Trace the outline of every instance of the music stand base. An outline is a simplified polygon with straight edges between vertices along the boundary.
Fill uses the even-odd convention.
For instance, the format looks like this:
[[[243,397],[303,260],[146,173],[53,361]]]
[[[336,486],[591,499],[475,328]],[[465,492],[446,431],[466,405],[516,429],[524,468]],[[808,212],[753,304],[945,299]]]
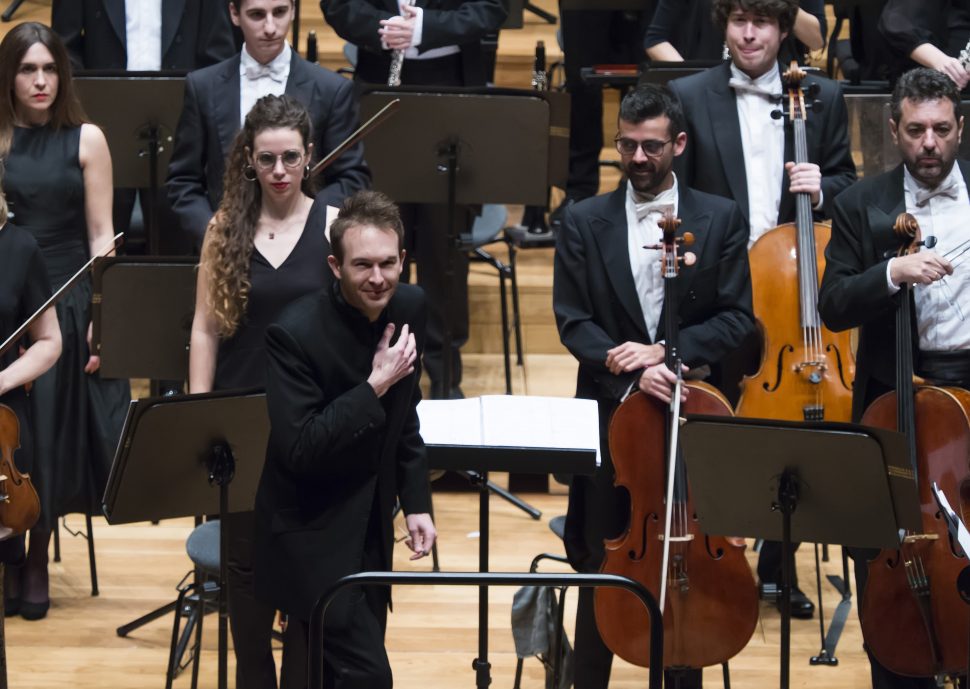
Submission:
[[[810,665],[814,665],[837,666],[839,662],[837,657],[830,655],[826,650],[822,650],[819,655],[810,657]]]

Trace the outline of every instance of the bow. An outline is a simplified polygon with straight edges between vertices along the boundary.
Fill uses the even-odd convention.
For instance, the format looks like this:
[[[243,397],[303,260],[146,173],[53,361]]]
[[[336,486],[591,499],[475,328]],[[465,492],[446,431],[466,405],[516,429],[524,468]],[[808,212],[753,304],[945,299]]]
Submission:
[[[944,196],[956,201],[958,197],[958,185],[951,175],[947,181],[932,189],[918,188],[915,191],[915,200],[917,207],[923,208],[932,198],[939,196]]]
[[[754,94],[762,97],[774,102],[781,101],[782,95],[778,93],[774,93],[756,84],[734,77],[729,80],[729,86],[736,91],[746,93]]]
[[[286,68],[286,64],[277,64],[275,61],[268,64],[257,64],[250,63],[245,66],[245,74],[248,79],[252,81],[258,80],[267,76],[274,81],[278,83],[283,83],[285,78]]]

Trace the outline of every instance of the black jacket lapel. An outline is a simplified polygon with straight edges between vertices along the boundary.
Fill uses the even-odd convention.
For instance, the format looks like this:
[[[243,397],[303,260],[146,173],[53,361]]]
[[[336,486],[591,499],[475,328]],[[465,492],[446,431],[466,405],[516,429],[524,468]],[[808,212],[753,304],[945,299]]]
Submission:
[[[627,186],[624,182],[610,197],[607,212],[601,216],[590,218],[590,228],[604,262],[604,267],[618,299],[647,342],[652,342],[652,336],[648,334],[631,269],[628,245],[628,228],[625,205]]]
[[[161,55],[163,58],[167,54],[178,31],[184,11],[186,0],[163,0],[162,6]]]
[[[109,20],[123,47],[127,50],[126,29],[126,17],[124,0],[103,0],[105,12]]]
[[[708,89],[708,103],[707,112],[710,119],[709,125],[712,131],[721,133],[715,137],[726,179],[732,195],[740,207],[745,220],[749,220],[748,194],[740,125],[735,94],[729,85],[730,75],[730,67],[727,61],[721,69],[723,73],[716,84]]]
[[[225,152],[229,151],[233,140],[240,127],[240,99],[241,95],[240,78],[240,55],[237,54],[234,58],[224,63],[224,68],[214,81],[212,94],[210,96],[213,100],[215,118],[221,149]]]

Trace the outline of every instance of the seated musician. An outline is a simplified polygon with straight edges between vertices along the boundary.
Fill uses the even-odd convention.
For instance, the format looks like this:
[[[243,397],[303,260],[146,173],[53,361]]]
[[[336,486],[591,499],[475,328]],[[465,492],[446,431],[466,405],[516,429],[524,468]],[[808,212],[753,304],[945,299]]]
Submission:
[[[267,330],[266,390],[271,432],[255,505],[254,573],[257,596],[287,614],[280,689],[307,687],[308,621],[317,598],[341,577],[355,572],[391,569],[394,538],[392,516],[396,499],[404,512],[412,560],[429,554],[435,540],[425,446],[418,432],[419,358],[424,341],[426,303],[421,288],[398,284],[404,259],[403,227],[397,207],[383,194],[364,190],[347,199],[331,227],[329,267],[335,278],[331,285],[291,303]],[[389,590],[372,586],[338,594],[325,617],[324,686],[381,689],[391,688],[391,670],[383,645]]]
[[[629,495],[615,487],[607,433],[610,416],[625,396],[635,387],[662,400],[669,400],[675,377],[664,365],[664,335],[660,317],[664,289],[661,278],[659,252],[641,247],[660,241],[658,222],[667,207],[702,241],[696,243],[697,265],[684,269],[685,291],[680,307],[680,349],[684,363],[692,371],[717,361],[741,342],[753,329],[747,248],[747,227],[736,203],[691,189],[672,172],[673,159],[682,154],[688,141],[680,105],[667,88],[643,84],[622,99],[616,141],[627,182],[614,192],[575,203],[565,211],[555,253],[553,305],[562,342],[580,362],[576,396],[599,401],[602,465],[592,477],[575,476],[570,488],[565,543],[571,565],[580,572],[597,572],[604,557],[603,540],[621,534],[629,518]],[[576,619],[575,689],[606,689],[613,657],[602,642],[594,620],[592,589],[581,589]]]
[[[818,85],[818,93],[812,98],[823,106],[811,112],[806,128],[809,163],[793,164],[793,126],[771,115],[779,108],[783,86],[778,56],[781,45],[795,25],[798,8],[796,0],[712,0],[714,18],[724,32],[731,61],[692,76],[672,81],[670,87],[681,98],[687,123],[687,147],[676,168],[682,181],[690,187],[736,200],[750,228],[749,247],[766,232],[780,224],[794,221],[796,213],[795,193],[808,193],[817,216],[828,216],[835,196],[855,180],[856,174],[849,147],[846,105],[840,87],[833,81],[813,75],[806,78],[805,86]],[[758,333],[754,334],[714,370],[712,380],[733,403],[737,401],[741,377],[757,372],[761,345]],[[758,576],[767,589],[781,580],[781,548],[778,542],[765,542],[759,557]],[[794,582],[791,599],[793,617],[811,618],[815,607]]]
[[[903,283],[913,284],[919,352],[914,363],[918,374],[941,384],[970,388],[970,330],[964,316],[970,302],[970,228],[967,223],[969,162],[956,159],[964,120],[959,114],[960,98],[954,82],[940,71],[920,67],[904,74],[896,84],[891,103],[890,132],[904,162],[887,173],[866,178],[839,196],[834,205],[832,238],[826,252],[827,264],[821,287],[819,309],[826,324],[834,330],[860,327],[852,416],[857,420],[875,398],[895,387],[895,294]],[[885,254],[898,246],[891,229],[897,214],[905,210],[917,219],[924,237],[936,237],[936,246],[903,257],[887,258]],[[891,673],[871,656],[873,687],[934,686],[933,677],[919,681]],[[856,553],[856,578],[860,601],[868,573],[865,553]]]

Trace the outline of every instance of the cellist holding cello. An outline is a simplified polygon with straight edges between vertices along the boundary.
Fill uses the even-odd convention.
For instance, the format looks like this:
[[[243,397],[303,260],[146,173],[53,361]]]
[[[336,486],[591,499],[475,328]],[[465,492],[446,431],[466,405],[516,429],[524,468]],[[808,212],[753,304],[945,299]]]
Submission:
[[[904,163],[884,174],[867,177],[835,200],[832,237],[826,251],[827,264],[820,291],[819,312],[833,331],[861,326],[853,400],[853,418],[868,424],[872,409],[885,401],[883,393],[899,389],[898,398],[905,403],[913,372],[930,386],[909,394],[914,453],[918,457],[928,452],[923,432],[939,413],[922,411],[920,405],[934,398],[956,405],[959,423],[949,424],[943,440],[956,449],[957,482],[965,479],[970,467],[961,438],[967,438],[967,396],[962,390],[970,389],[970,198],[968,192],[970,161],[956,160],[963,127],[958,88],[944,73],[919,67],[900,77],[891,100],[890,131]],[[939,590],[955,590],[955,581],[941,582],[942,568],[926,567],[928,605],[921,605],[919,585],[894,600],[873,600],[877,579],[890,570],[894,559],[908,563],[930,556],[930,545],[946,560],[955,558],[944,535],[912,557],[901,544],[902,557],[874,560],[875,552],[854,552],[860,608],[875,688],[935,686],[932,675],[966,672],[967,622],[970,611],[960,603],[933,600]],[[885,640],[875,638],[866,618],[888,609],[898,615],[897,626],[908,628],[907,649],[925,649],[921,671],[906,670],[915,666],[900,653],[878,653]],[[909,213],[921,229],[923,246],[897,256],[900,241],[892,230],[900,213]],[[942,458],[933,455],[928,462],[918,464],[916,473],[921,495]],[[897,336],[896,313],[914,308],[911,328]],[[944,606],[946,626],[928,612]],[[915,624],[902,616],[908,610],[923,608],[926,614],[915,613]],[[913,350],[908,362],[897,357],[894,341],[902,351]],[[946,657],[948,648],[958,648],[956,663]],[[960,494],[947,496],[961,513]],[[936,512],[924,502],[924,516]],[[960,556],[960,568],[969,563]]]
[[[580,572],[597,572],[604,558],[604,539],[620,536],[630,521],[631,494],[614,486],[613,466],[607,441],[610,416],[626,396],[636,390],[668,403],[677,377],[666,366],[662,308],[664,293],[659,250],[643,247],[657,244],[661,235],[658,223],[669,209],[695,237],[696,264],[682,269],[677,284],[680,356],[691,375],[722,358],[752,332],[751,293],[747,255],[747,227],[735,202],[692,190],[678,180],[672,169],[674,158],[682,153],[688,140],[680,102],[665,88],[641,84],[621,101],[616,144],[627,181],[615,191],[577,203],[566,210],[555,253],[553,303],[562,342],[579,361],[576,397],[598,400],[603,462],[592,477],[574,476],[570,491],[564,544],[572,566]],[[586,589],[579,592],[575,646],[575,689],[606,689],[613,655],[603,643],[594,620],[593,591]],[[700,672],[693,672],[682,685],[699,684]],[[643,429],[644,433],[664,433],[664,429]]]

